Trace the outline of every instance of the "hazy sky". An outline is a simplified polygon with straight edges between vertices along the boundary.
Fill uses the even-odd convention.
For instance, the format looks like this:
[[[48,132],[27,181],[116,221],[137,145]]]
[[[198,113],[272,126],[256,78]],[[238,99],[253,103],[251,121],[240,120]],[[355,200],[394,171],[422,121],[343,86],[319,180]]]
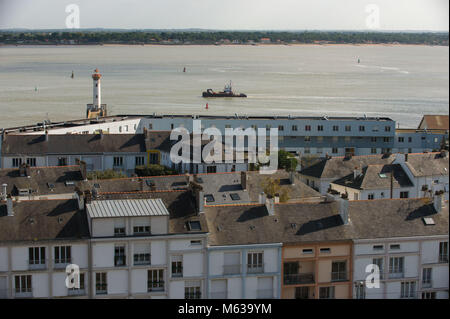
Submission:
[[[379,9],[379,30],[422,30],[449,31],[449,0],[0,0],[0,28],[27,28],[34,29],[66,27],[66,18],[69,14],[64,10],[69,3],[78,5],[80,12],[80,28],[123,28],[132,29],[155,28],[175,29],[188,28],[218,29],[309,30],[364,30],[369,29],[366,22],[370,13],[366,12],[366,5],[375,4]]]

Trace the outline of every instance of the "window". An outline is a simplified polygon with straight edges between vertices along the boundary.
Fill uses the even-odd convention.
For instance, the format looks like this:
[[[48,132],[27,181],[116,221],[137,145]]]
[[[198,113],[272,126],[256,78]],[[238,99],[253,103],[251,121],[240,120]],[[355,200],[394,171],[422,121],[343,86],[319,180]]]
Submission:
[[[400,245],[398,244],[391,244],[390,247],[391,250],[399,250],[400,249]]]
[[[233,201],[235,200],[239,200],[241,199],[239,195],[240,194],[235,193],[231,193],[230,196]]]
[[[190,243],[191,246],[201,246],[202,244],[201,240],[191,240]]]
[[[31,296],[32,294],[32,276],[30,275],[19,275],[15,276],[15,294],[20,296],[21,295],[26,295]]]
[[[200,231],[201,229],[201,225],[200,221],[190,221],[186,224],[188,225],[188,229],[191,231]]]
[[[384,246],[382,245],[374,245],[373,248],[373,250],[383,250],[384,248]]]
[[[334,125],[333,127],[333,131],[339,131],[339,126],[338,125]]]
[[[217,167],[215,166],[207,166],[207,173],[216,173],[217,171]]]
[[[36,158],[27,158],[26,161],[27,165],[32,166],[30,167],[35,167],[36,165]]]
[[[427,287],[425,288],[431,287],[432,283],[432,268],[423,268],[422,281],[422,287]]]
[[[303,249],[302,252],[304,254],[313,254],[313,249]]]
[[[436,299],[436,292],[422,292],[422,299]]]
[[[30,267],[32,265],[36,266],[43,265],[45,266],[46,262],[45,257],[45,247],[30,247],[29,250],[29,263]]]
[[[356,300],[357,299],[365,299],[365,287],[364,283],[355,283]]]
[[[346,125],[345,127],[345,131],[349,132],[350,130],[351,132],[351,126],[350,125]]]
[[[120,125],[119,127],[119,133],[123,132],[122,131],[122,127]]]
[[[140,253],[135,253],[133,257],[134,263],[134,265],[147,265],[151,264],[151,257],[150,253],[147,253],[144,252]]]
[[[319,298],[322,299],[334,299],[334,293],[335,287],[320,287],[319,290]]]
[[[295,299],[308,299],[309,297],[309,287],[296,287],[295,290]]]
[[[311,131],[311,126],[310,125],[306,125],[305,127],[305,131]]]
[[[439,262],[442,263],[448,263],[448,242],[440,242],[439,247]]]
[[[171,268],[172,272],[172,277],[182,277],[183,275],[183,268],[182,255],[174,255],[176,256],[172,256]]]
[[[138,226],[134,226],[133,229],[133,234],[136,235],[149,235],[151,233],[149,225],[140,225]]]
[[[156,269],[154,270],[148,270],[148,281],[147,279],[148,292],[157,291],[164,291],[164,270],[162,269]]]
[[[390,132],[391,131],[391,127],[389,126],[385,126],[385,132]]]
[[[198,282],[191,282],[193,283],[186,282],[185,293],[185,299],[200,299],[201,297],[201,292],[200,283]]]
[[[323,125],[318,125],[317,128],[318,131],[323,131]]]
[[[103,273],[96,273],[96,294],[99,295],[103,294],[107,294],[107,273]]]
[[[65,157],[59,157],[58,160],[58,166],[66,166],[67,164],[67,158]]]
[[[292,125],[292,131],[298,131],[298,129],[297,125]]]
[[[71,263],[71,246],[55,246],[54,249],[54,256],[55,264],[67,264]]]
[[[409,192],[407,191],[404,191],[400,192],[400,198],[409,198]]]
[[[152,123],[149,123],[149,129],[152,130],[153,128],[153,127]]]
[[[170,124],[172,131],[174,128],[174,124],[172,122],[171,125]]]
[[[159,164],[159,154],[157,153],[149,153],[149,164]]]
[[[213,195],[211,194],[207,194],[203,196],[205,197],[207,203],[210,202],[214,202],[215,200]]]
[[[317,140],[318,143],[322,143],[323,141],[323,136],[319,136],[318,135]]]
[[[412,141],[412,137],[408,137],[408,142],[411,143]]]
[[[331,253],[331,249],[329,248],[320,248],[320,253]]]
[[[345,136],[344,139],[345,142],[350,142],[351,141],[351,137],[349,136]]]
[[[371,142],[376,143],[377,141],[377,137],[371,137]]]
[[[374,199],[374,195],[375,194],[371,193],[369,194],[368,195],[368,200],[373,200]]]
[[[338,148],[334,148],[336,147],[332,148],[332,153],[334,154],[338,153]]]
[[[377,154],[377,148],[371,148],[371,154]]]
[[[389,137],[383,137],[383,142],[387,143],[391,140],[390,139]]]
[[[261,252],[257,252],[253,253],[248,253],[247,270],[248,273],[256,273],[263,272],[263,253]]]
[[[404,141],[404,137],[398,137],[398,142],[403,143]]]
[[[124,236],[126,235],[125,222],[124,220],[117,220],[116,222],[115,220],[114,231],[114,236],[119,237]]]
[[[311,137],[309,136],[305,136],[304,139],[305,142],[310,142],[311,141]]]
[[[389,262],[389,277],[392,278],[399,278],[403,277],[404,267],[404,257],[390,257]]]
[[[334,281],[343,281],[347,280],[346,267],[346,261],[335,261],[337,262],[332,262],[332,273],[331,280]]]
[[[114,264],[116,267],[121,266],[125,266],[126,264],[125,246],[115,246],[114,260]]]
[[[113,160],[113,166],[116,167],[122,167],[123,165],[123,157],[114,157]]]
[[[283,125],[279,125],[278,128],[279,131],[284,131],[284,126]]]
[[[231,125],[229,124],[225,124],[225,128],[231,128]],[[253,125],[252,126],[253,128]]]
[[[19,167],[22,163],[22,159],[20,158],[13,158],[12,161],[12,166],[15,167]]]
[[[68,288],[68,294],[71,295],[80,295],[84,294],[85,286],[85,275],[84,273],[80,273],[79,276],[79,288],[74,287],[72,288]]]
[[[135,166],[140,166],[144,165],[145,161],[143,156],[136,156],[135,159]]]
[[[378,266],[379,270],[380,279],[383,279],[384,269],[384,259],[382,258],[373,258],[372,263],[373,264]]]
[[[417,282],[401,282],[401,298],[413,298],[415,297],[416,283]]]
[[[365,130],[365,126],[360,125],[359,127],[359,131],[362,132],[366,131]]]

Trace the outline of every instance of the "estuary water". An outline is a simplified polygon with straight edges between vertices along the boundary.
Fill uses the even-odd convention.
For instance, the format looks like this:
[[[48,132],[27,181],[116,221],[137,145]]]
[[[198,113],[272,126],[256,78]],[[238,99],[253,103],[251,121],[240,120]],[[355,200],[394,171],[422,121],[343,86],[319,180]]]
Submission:
[[[10,127],[41,122],[45,119],[55,121],[84,118],[87,103],[92,103],[92,71],[97,67],[102,75],[102,103],[107,103],[109,114],[225,114],[256,115],[353,116],[387,116],[397,121],[401,127],[417,127],[423,114],[448,114],[449,96],[449,48],[436,46],[392,45],[269,45],[247,46],[106,46],[0,46],[0,127]],[[248,98],[205,99],[201,97],[201,92],[209,88],[219,91],[231,80],[235,91],[248,94]]]

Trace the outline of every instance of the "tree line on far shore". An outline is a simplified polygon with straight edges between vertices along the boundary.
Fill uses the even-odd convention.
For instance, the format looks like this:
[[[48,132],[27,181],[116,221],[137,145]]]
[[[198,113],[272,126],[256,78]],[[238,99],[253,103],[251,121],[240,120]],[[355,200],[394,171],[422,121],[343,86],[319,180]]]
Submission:
[[[305,31],[301,32],[249,31],[61,31],[0,31],[0,43],[7,44],[234,44],[251,44],[266,43],[283,44],[300,43],[311,44],[315,43],[346,44],[390,44],[394,43],[403,44],[448,45],[448,32],[437,33],[427,32],[422,33],[402,32],[345,32]]]

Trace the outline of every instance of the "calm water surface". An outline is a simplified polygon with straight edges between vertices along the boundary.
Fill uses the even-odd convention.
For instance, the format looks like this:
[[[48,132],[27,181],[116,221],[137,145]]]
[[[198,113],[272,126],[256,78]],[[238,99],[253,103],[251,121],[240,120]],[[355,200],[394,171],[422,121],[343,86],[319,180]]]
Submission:
[[[226,114],[259,115],[268,114],[317,115],[388,116],[399,122],[402,127],[417,127],[423,113],[448,114],[449,94],[449,48],[425,46],[338,46],[304,45],[300,46],[52,46],[0,47],[0,128],[39,122],[47,118],[53,121],[81,118],[85,116],[86,103],[92,103],[92,71],[97,67],[103,75],[102,84],[102,101],[108,104],[109,114],[150,114],[154,113],[175,114]],[[208,89],[221,90],[226,82],[232,80],[235,91],[248,94],[248,99],[205,99],[201,97],[202,91]],[[75,76],[73,80],[70,76],[73,69]],[[209,109],[204,109],[208,101]],[[182,72],[185,66],[187,73]]]

